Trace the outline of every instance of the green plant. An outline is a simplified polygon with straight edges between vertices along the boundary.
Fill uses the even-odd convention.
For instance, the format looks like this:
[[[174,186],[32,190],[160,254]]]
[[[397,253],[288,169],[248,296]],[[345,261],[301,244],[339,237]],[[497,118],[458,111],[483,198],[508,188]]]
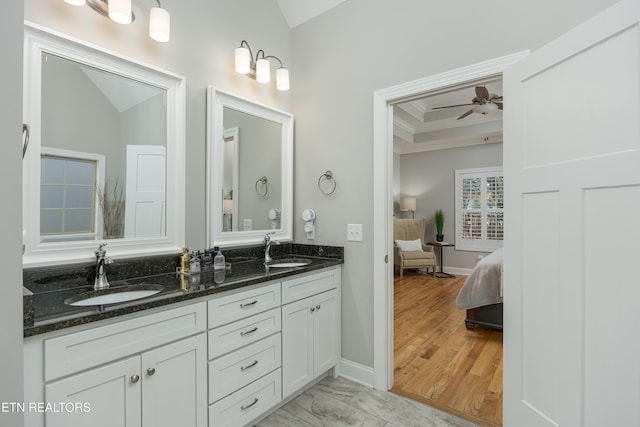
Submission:
[[[443,233],[444,218],[444,214],[442,210],[438,209],[435,213],[435,225],[436,223],[437,234],[442,235]]]

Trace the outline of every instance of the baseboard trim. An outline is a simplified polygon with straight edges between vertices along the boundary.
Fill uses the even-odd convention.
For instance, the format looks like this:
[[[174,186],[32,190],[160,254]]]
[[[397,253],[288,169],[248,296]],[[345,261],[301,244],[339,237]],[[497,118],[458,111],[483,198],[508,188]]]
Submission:
[[[472,271],[472,269],[466,268],[448,267],[444,267],[444,271],[451,274],[458,275],[463,275],[468,276]],[[436,271],[441,271],[438,267]]]
[[[374,379],[374,371],[372,367],[367,366],[342,358],[340,364],[340,376],[365,386],[369,387],[373,387]]]

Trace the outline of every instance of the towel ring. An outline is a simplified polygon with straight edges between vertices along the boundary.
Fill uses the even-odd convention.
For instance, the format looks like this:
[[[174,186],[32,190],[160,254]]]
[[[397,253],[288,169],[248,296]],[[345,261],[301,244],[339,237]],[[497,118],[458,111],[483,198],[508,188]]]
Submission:
[[[335,192],[337,184],[332,172],[328,170],[319,177],[317,185],[320,191],[325,195],[331,195]],[[324,182],[329,182],[331,186],[330,191],[323,189],[322,184]]]
[[[255,186],[256,194],[261,197],[265,198],[268,194],[268,180],[266,176],[263,176],[256,181]]]

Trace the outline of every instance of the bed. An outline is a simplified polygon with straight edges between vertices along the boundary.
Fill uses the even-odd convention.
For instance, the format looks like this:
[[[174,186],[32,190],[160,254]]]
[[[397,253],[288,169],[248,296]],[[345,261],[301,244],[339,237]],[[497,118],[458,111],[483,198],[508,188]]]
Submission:
[[[472,330],[478,325],[501,330],[503,329],[503,291],[502,280],[503,250],[501,247],[478,262],[468,277],[460,290],[456,299],[456,304],[458,309],[466,310],[467,314],[465,321],[466,328]]]

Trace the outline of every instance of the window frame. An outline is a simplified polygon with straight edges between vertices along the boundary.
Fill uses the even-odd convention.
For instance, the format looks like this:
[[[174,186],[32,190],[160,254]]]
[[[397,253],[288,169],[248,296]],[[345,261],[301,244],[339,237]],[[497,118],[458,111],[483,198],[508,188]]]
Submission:
[[[457,250],[485,252],[491,252],[503,246],[503,240],[488,239],[487,214],[495,212],[502,213],[502,217],[504,222],[504,203],[502,208],[489,208],[486,203],[486,184],[488,178],[497,177],[502,177],[504,181],[503,167],[501,166],[492,167],[455,170],[455,246]],[[481,178],[480,193],[480,197],[481,201],[480,206],[477,210],[481,215],[481,238],[477,239],[467,239],[463,238],[463,232],[462,228],[463,224],[462,217],[467,210],[462,207],[463,179]],[[504,182],[503,183],[503,200],[504,198]]]

